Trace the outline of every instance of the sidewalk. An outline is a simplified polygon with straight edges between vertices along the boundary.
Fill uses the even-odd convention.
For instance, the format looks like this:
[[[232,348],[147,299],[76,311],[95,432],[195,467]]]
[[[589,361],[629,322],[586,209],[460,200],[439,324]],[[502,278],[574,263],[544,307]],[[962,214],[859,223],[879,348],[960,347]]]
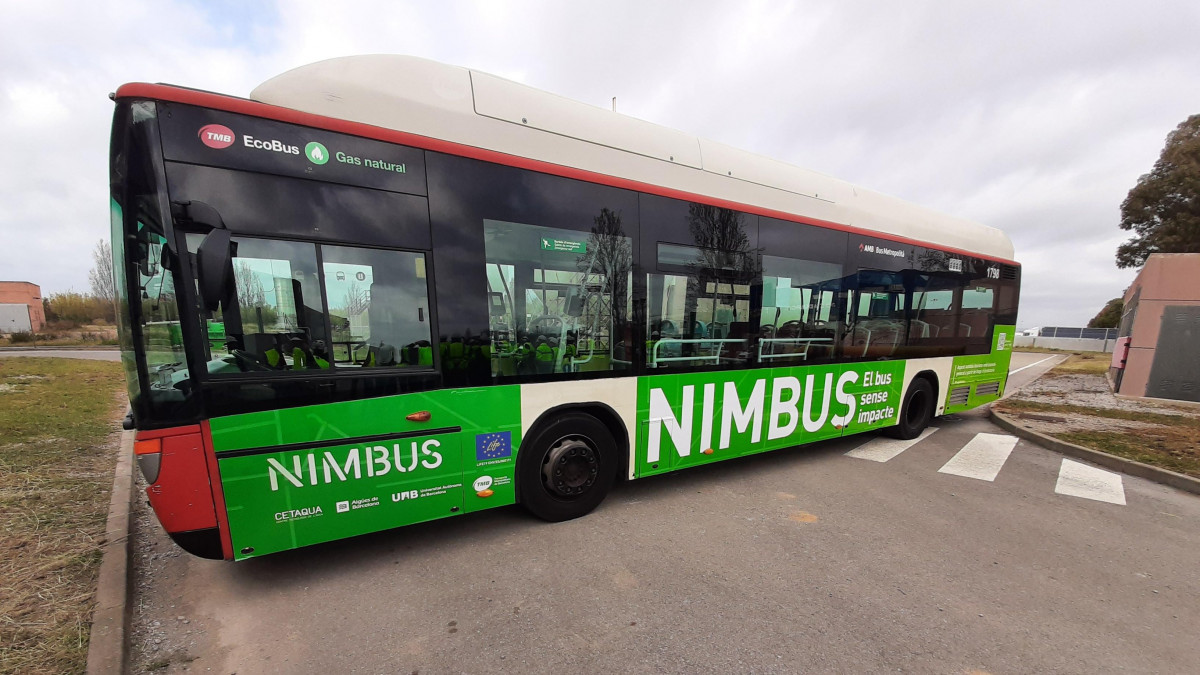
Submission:
[[[991,413],[998,424],[1045,447],[1120,471],[1200,494],[1200,405],[1118,397],[1110,392],[1101,362],[1088,363],[1088,357],[1073,357],[1019,391],[992,406]]]

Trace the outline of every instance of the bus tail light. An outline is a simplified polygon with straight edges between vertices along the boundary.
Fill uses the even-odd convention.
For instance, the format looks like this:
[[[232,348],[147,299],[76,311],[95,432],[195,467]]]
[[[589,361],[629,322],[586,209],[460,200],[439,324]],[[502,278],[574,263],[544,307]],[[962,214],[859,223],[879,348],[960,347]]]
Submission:
[[[202,429],[200,425],[139,432],[134,444],[134,451],[140,467],[148,482],[146,493],[149,502],[164,530],[185,550],[198,556],[218,559],[224,556]]]
[[[139,468],[148,483],[152,484],[157,481],[161,466],[162,441],[160,437],[154,439],[135,441],[134,446],[134,451]]]

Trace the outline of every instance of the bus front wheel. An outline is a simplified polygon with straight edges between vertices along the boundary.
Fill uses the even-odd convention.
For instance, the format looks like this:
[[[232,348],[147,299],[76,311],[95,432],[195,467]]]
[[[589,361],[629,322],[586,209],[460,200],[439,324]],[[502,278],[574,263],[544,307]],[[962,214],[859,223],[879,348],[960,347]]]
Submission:
[[[928,380],[922,377],[918,377],[912,381],[905,396],[900,414],[899,424],[884,430],[887,434],[893,437],[907,440],[915,438],[920,435],[932,419],[934,408],[934,398],[933,389]]]
[[[616,478],[616,443],[608,428],[592,416],[581,413],[567,413],[557,417],[534,432],[518,453],[517,476],[520,500],[526,509],[539,518],[552,522],[569,520],[589,513],[600,504]]]

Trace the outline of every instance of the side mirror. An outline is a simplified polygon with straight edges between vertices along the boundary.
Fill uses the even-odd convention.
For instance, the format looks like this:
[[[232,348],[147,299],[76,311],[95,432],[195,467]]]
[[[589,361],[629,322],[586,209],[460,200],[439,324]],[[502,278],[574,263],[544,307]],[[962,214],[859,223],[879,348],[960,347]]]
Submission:
[[[197,280],[204,309],[214,313],[219,307],[221,299],[225,297],[229,286],[231,267],[231,233],[225,229],[215,229],[207,234],[197,250]]]
[[[198,226],[212,228],[197,249],[197,280],[204,309],[210,312],[216,311],[232,284],[231,247],[231,237],[218,211],[207,203],[193,200],[172,202],[171,207],[172,216],[176,221],[194,227]]]

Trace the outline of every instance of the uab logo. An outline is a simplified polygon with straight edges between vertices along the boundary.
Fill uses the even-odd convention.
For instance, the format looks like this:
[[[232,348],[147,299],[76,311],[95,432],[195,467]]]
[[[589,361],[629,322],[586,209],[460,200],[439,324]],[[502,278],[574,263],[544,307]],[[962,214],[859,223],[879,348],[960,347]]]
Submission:
[[[209,124],[199,129],[198,136],[202,143],[210,148],[219,149],[223,149],[231,146],[234,142],[236,137],[233,131],[224,125],[216,124]]]

